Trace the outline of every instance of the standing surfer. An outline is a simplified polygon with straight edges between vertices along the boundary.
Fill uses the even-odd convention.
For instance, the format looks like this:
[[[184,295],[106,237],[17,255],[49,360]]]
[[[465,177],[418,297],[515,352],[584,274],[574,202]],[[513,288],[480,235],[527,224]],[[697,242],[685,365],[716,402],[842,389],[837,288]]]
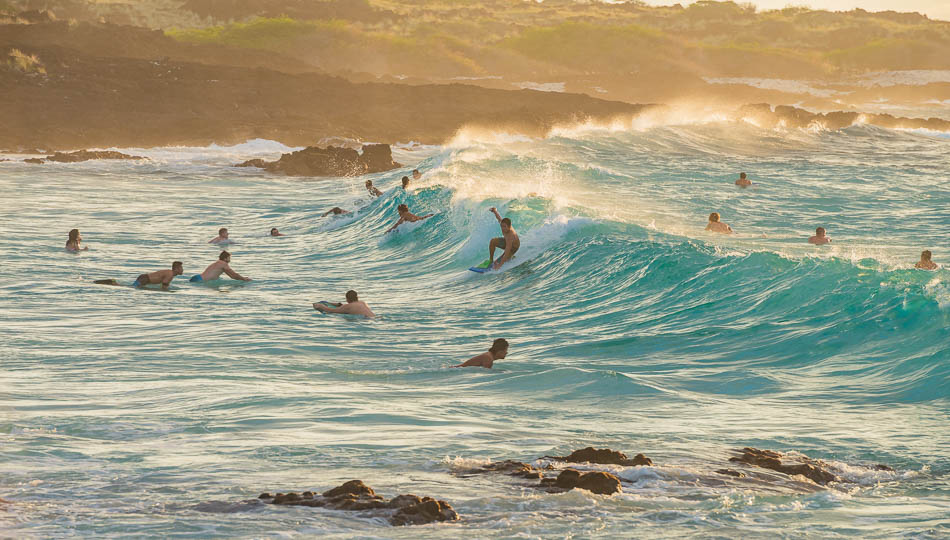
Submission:
[[[497,270],[514,256],[520,247],[520,239],[512,226],[509,218],[502,218],[494,206],[489,209],[493,213],[500,225],[501,231],[503,236],[494,238],[490,241],[489,248],[489,259],[493,269]],[[502,248],[504,252],[497,262],[494,259],[494,253],[496,248]]]

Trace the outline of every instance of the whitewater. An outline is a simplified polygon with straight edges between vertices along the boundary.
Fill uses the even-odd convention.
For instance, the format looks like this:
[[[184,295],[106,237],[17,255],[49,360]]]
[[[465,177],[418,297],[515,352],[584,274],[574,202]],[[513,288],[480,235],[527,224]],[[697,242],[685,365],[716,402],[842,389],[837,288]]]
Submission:
[[[147,160],[30,165],[13,155],[0,169],[0,499],[0,537],[41,538],[74,536],[411,538],[690,537],[946,538],[950,532],[950,270],[927,272],[912,268],[924,248],[943,266],[950,264],[950,136],[856,125],[843,130],[766,130],[745,123],[709,122],[561,127],[543,138],[469,130],[443,146],[395,145],[401,169],[369,176],[385,194],[371,199],[359,178],[288,178],[230,165],[252,158],[274,159],[293,149],[262,139],[235,146],[119,149]],[[606,497],[581,490],[550,494],[503,475],[459,475],[474,466],[508,458],[528,462],[588,446],[647,454],[656,466],[593,466],[620,476],[624,492]],[[262,492],[321,491],[358,477],[387,497],[402,493],[436,496],[453,504],[461,521],[403,528],[343,511],[244,503]],[[803,478],[768,483],[723,475],[731,450],[748,446],[807,455],[837,466],[842,481],[820,487]],[[510,217],[523,242],[517,259],[500,272],[478,275],[466,269],[486,258],[489,239],[500,234],[491,207]],[[254,281],[187,282],[217,258],[221,248],[207,243],[221,226],[230,229],[233,268]],[[166,292],[94,285],[95,279],[114,278],[129,285],[139,273],[166,268],[181,259],[185,272]],[[313,301],[340,301],[351,288],[379,315],[373,320],[316,313]],[[510,353],[490,370],[449,367],[487,349],[498,336],[510,341]],[[401,203],[432,218],[385,235]],[[718,212],[737,234],[727,237],[703,231],[709,213]],[[62,249],[71,228],[80,228],[87,251],[75,255]],[[835,240],[827,247],[805,242],[819,225]],[[424,174],[406,193],[398,181],[416,167]],[[745,171],[756,185],[742,190],[732,184]],[[334,205],[354,213],[321,218]],[[287,236],[268,237],[272,226]]]

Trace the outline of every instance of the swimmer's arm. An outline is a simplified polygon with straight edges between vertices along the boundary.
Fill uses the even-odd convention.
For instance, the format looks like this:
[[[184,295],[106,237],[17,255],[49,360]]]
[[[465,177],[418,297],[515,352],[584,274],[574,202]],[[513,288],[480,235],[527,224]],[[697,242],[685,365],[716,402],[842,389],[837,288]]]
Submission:
[[[246,278],[242,276],[231,268],[229,265],[225,265],[223,270],[227,275],[233,279],[245,281],[250,281],[250,278]]]
[[[392,232],[394,230],[401,224],[405,221],[404,218],[400,218],[391,228],[386,231],[386,233]]]
[[[461,364],[452,367],[460,368],[461,367],[485,367],[483,357],[488,353],[482,353],[473,357]]]
[[[314,308],[320,311],[331,313],[339,313],[346,314],[345,308],[338,304],[337,305],[342,307],[332,307],[322,304],[314,304]]]

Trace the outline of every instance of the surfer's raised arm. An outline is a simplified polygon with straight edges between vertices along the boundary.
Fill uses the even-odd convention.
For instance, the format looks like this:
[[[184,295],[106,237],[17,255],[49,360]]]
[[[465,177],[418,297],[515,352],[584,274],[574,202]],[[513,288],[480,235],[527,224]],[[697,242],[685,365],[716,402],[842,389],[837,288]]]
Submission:
[[[502,218],[495,207],[491,207],[489,210],[493,213],[499,223],[502,221]]]

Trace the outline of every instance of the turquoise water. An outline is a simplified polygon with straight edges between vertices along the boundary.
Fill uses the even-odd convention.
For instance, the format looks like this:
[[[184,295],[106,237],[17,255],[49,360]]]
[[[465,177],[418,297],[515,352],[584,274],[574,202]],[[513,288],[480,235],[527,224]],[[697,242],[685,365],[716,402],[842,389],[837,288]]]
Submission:
[[[234,147],[132,149],[151,161],[32,165],[0,162],[0,340],[0,498],[0,534],[18,537],[143,536],[451,538],[466,537],[947,537],[950,529],[950,273],[912,270],[921,250],[932,249],[937,263],[950,264],[950,138],[856,126],[839,132],[767,131],[746,125],[708,123],[623,129],[563,129],[544,139],[468,132],[444,147],[402,146],[394,150],[404,169],[372,177],[385,196],[370,201],[359,179],[284,178],[226,166],[253,157],[275,158],[286,146],[258,140]],[[590,445],[649,455],[657,467],[605,467],[625,479],[622,495],[544,494],[503,476],[458,477],[454,472],[495,459],[531,460]],[[241,505],[261,492],[328,488],[357,477],[387,496],[408,492],[447,499],[463,517],[459,523],[403,528],[327,510]],[[803,453],[841,466],[846,481],[821,490],[800,482],[756,485],[715,474],[742,445]],[[232,267],[254,281],[192,284],[178,277],[168,293],[93,285],[94,279],[115,278],[124,283],[182,259],[186,278],[216,260],[220,248],[206,244],[222,225],[231,231]],[[523,241],[516,263],[502,272],[478,275],[465,269],[486,259],[488,239],[499,234],[490,205],[511,218]],[[318,314],[311,302],[340,300],[351,287],[380,315],[374,321]],[[496,336],[510,341],[510,353],[491,370],[448,368],[486,349]],[[432,218],[383,236],[401,203]],[[738,233],[727,238],[702,231],[713,210]],[[89,252],[64,252],[67,230],[79,227]],[[416,166],[426,174],[407,194],[397,187],[399,178]],[[835,242],[815,248],[804,241],[820,224]],[[731,185],[740,169],[760,185],[744,190]],[[358,211],[350,216],[320,218],[333,205]],[[889,464],[895,472],[866,470],[873,463]],[[288,236],[267,237],[273,225]]]

